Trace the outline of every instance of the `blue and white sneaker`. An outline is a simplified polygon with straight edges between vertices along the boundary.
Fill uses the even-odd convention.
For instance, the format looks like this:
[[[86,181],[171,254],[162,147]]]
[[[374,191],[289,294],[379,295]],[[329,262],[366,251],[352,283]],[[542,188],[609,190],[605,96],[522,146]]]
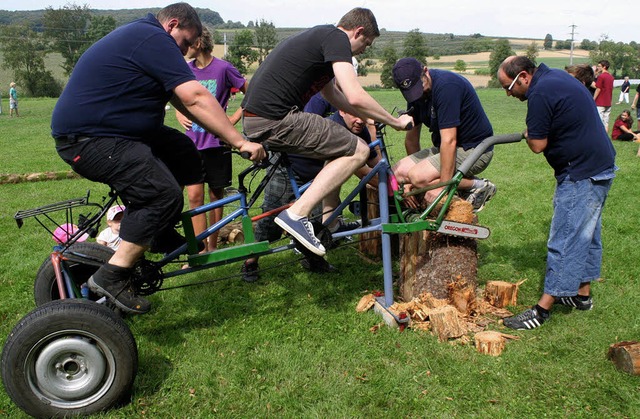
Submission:
[[[313,226],[306,216],[298,220],[293,220],[289,215],[288,210],[285,210],[278,215],[275,219],[275,223],[299,242],[306,248],[318,256],[324,256],[326,252],[325,248],[314,234]]]

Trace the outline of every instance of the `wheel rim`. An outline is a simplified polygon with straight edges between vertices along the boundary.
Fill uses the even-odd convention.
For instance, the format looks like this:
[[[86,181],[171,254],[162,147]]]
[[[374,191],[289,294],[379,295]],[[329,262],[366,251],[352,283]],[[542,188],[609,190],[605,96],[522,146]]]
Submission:
[[[94,334],[85,331],[73,329],[67,329],[50,334],[38,341],[30,350],[25,362],[26,375],[32,390],[40,399],[45,400],[55,407],[66,409],[80,408],[91,404],[100,399],[109,389],[114,382],[116,369],[116,360],[103,340]]]

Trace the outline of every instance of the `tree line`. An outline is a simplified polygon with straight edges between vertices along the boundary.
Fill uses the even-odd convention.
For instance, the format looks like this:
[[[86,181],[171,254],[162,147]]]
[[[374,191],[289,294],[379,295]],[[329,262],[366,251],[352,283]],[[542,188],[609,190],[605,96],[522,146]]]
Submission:
[[[0,43],[4,57],[2,67],[13,71],[15,81],[20,84],[28,95],[58,97],[64,85],[45,66],[45,55],[56,52],[62,57],[62,70],[66,76],[70,75],[78,59],[88,47],[120,25],[140,17],[140,10],[102,11],[91,10],[85,5],[68,4],[57,9],[49,7],[43,11],[32,11],[31,18],[18,23],[6,24],[8,13],[20,13],[0,11]],[[490,87],[497,86],[496,71],[503,59],[514,54],[513,48],[524,49],[527,56],[535,62],[539,52],[539,46],[534,42],[528,45],[511,44],[508,39],[496,39],[477,34],[462,36],[450,34],[426,34],[417,29],[406,32],[390,32],[383,29],[375,45],[359,57],[358,75],[366,75],[378,60],[381,64],[381,85],[386,88],[395,87],[390,72],[399,57],[413,56],[426,65],[428,56],[435,60],[447,55],[491,52],[489,66],[482,74],[491,74]],[[244,75],[253,64],[260,65],[280,40],[298,31],[293,29],[276,29],[272,22],[262,19],[250,22],[246,27],[238,22],[224,21],[219,14],[208,9],[196,9],[205,25],[210,27],[216,44],[222,44],[227,36],[228,53],[224,58],[232,63]],[[589,51],[590,60],[594,63],[606,58],[611,64],[610,72],[616,77],[628,76],[634,78],[640,77],[640,45],[634,42],[627,44],[605,38],[598,42],[583,39],[579,47]],[[571,48],[571,41],[554,41],[551,35],[547,34],[542,44],[543,49],[560,49]],[[466,71],[466,63],[462,60],[456,60],[453,70]],[[151,14],[160,9],[148,9]],[[115,12],[117,17],[107,13]]]

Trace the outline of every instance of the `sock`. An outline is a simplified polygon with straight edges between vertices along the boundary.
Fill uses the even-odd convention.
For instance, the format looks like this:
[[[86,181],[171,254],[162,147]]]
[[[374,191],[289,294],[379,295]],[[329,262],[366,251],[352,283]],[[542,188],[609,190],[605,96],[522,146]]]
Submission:
[[[545,318],[549,317],[550,313],[550,311],[546,309],[543,308],[537,304],[534,307],[538,313],[539,314],[544,318]]]
[[[484,180],[482,179],[474,178],[473,183],[472,190],[475,190],[484,186]]]
[[[289,210],[286,210],[289,217],[290,218],[295,221],[297,221],[305,217],[295,214]]]

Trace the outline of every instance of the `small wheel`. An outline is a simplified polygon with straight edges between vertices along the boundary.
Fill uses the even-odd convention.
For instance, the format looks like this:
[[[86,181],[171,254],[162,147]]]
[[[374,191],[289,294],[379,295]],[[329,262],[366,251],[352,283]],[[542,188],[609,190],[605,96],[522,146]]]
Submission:
[[[73,281],[78,289],[87,281],[89,277],[95,273],[100,266],[109,260],[114,253],[112,249],[94,242],[83,242],[81,243],[76,243],[65,251],[65,257],[70,258],[64,262],[71,275]],[[43,263],[36,275],[34,286],[34,294],[36,305],[39,306],[51,301],[60,299],[60,295],[58,290],[54,268],[50,256]],[[90,295],[90,299],[95,300],[99,298],[97,295]]]
[[[107,308],[94,302],[82,299],[66,299],[51,302],[37,308],[26,316],[16,325],[6,341],[2,355],[1,368],[2,379],[6,390],[12,401],[28,414],[37,417],[57,417],[75,415],[89,415],[112,407],[128,398],[137,372],[138,356],[135,340],[128,327],[117,315]]]

